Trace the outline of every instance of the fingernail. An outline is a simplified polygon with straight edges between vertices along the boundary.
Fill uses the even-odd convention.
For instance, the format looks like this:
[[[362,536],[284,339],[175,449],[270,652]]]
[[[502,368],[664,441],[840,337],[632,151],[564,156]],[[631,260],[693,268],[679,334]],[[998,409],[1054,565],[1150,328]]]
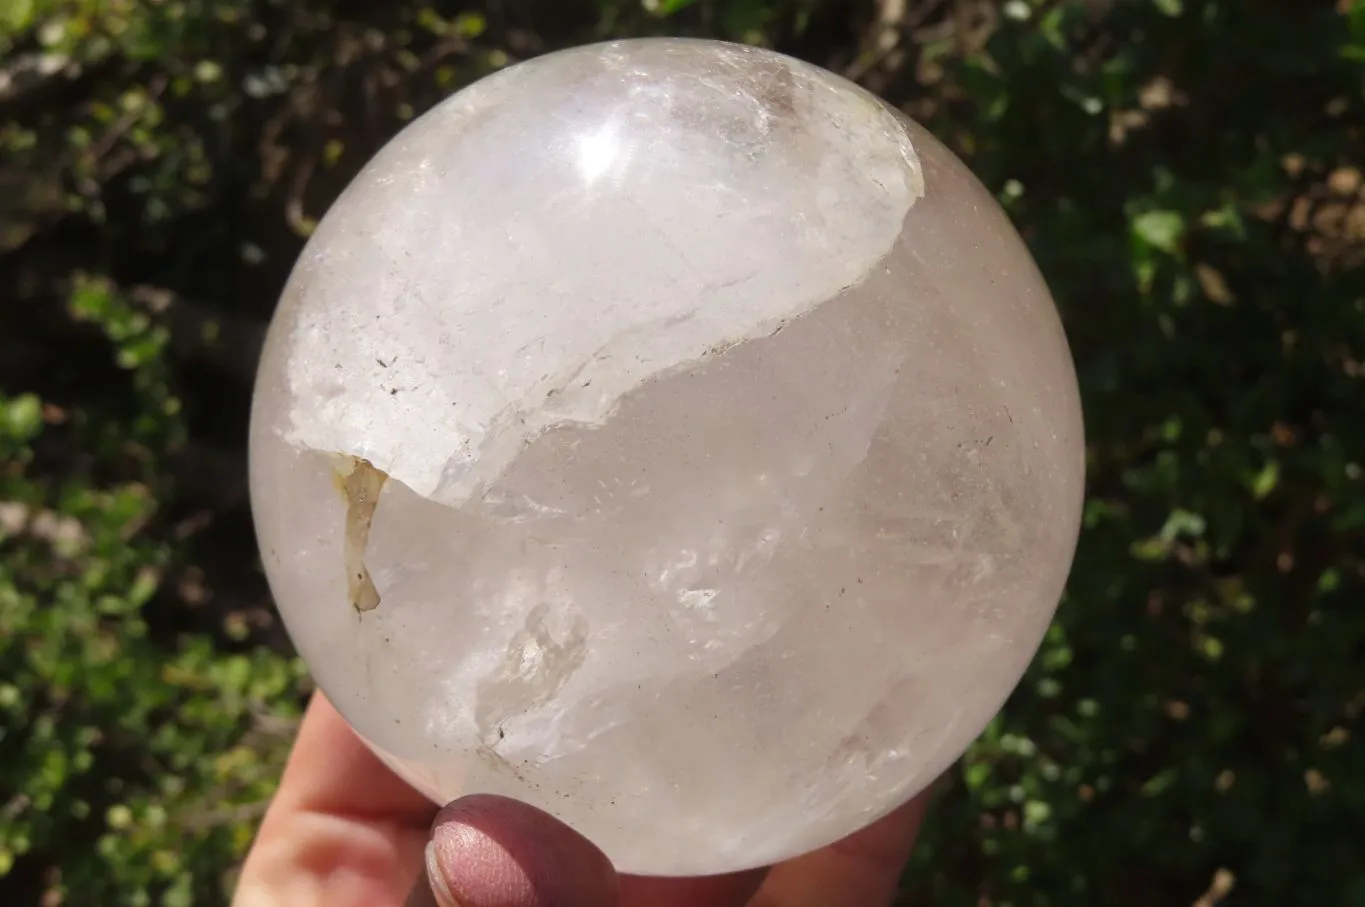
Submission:
[[[425,864],[428,881],[434,897],[440,907],[462,907],[450,891],[437,860],[434,842],[429,842],[425,849]]]

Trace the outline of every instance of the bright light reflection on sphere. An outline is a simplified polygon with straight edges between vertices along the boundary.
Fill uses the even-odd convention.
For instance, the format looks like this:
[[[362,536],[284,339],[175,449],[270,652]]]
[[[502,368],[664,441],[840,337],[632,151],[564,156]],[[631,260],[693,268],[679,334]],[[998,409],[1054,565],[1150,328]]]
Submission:
[[[840,77],[770,52],[710,42],[650,40],[586,47],[539,58],[482,79],[411,124],[374,158],[328,213],[300,258],[277,311],[258,378],[251,439],[253,501],[265,567],[289,631],[325,693],[385,761],[437,802],[475,791],[517,796],[564,819],[632,873],[705,874],[766,864],[824,845],[873,821],[921,790],[954,761],[1007,697],[1035,650],[1064,585],[1076,542],[1083,484],[1082,423],[1073,366],[1053,302],[1025,247],[990,194],[926,131]]]

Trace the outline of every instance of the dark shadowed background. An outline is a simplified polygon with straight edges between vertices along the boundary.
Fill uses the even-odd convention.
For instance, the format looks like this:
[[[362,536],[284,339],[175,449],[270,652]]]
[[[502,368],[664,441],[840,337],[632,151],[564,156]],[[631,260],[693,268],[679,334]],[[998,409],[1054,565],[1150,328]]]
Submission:
[[[613,36],[699,33],[772,46],[854,77],[924,122],[971,164],[1016,220],[1056,293],[1072,339],[1088,412],[1090,494],[1077,565],[1057,622],[1015,698],[957,768],[905,880],[905,903],[938,907],[1026,905],[1365,905],[1365,183],[1365,2],[1354,0],[497,0],[480,3],[297,0],[0,0],[0,903],[17,906],[220,905],[275,779],[308,685],[275,617],[256,557],[245,493],[244,440],[254,362],[278,292],[308,232],[358,167],[409,119],[478,75],[557,47]]]

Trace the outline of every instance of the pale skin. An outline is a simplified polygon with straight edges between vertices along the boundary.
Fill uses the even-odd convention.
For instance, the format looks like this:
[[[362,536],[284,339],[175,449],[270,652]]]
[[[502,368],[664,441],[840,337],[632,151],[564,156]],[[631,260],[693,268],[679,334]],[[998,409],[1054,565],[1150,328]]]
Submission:
[[[617,874],[601,851],[558,821],[524,804],[493,797],[470,796],[438,810],[376,760],[321,694],[310,703],[279,788],[244,866],[232,907],[412,907],[434,903],[449,907],[884,907],[894,900],[898,878],[919,830],[927,798],[921,796],[872,826],[822,850],[767,869],[702,879],[643,878]]]

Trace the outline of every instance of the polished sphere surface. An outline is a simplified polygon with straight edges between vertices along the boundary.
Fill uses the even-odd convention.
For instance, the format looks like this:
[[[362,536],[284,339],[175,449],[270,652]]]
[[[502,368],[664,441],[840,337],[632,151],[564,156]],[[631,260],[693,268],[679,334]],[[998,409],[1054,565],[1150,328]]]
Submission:
[[[921,790],[959,756],[1016,685],[1052,616],[1073,557],[1083,494],[1082,421],[1071,355],[1047,287],[1006,215],[965,166],[922,128],[842,77],[769,51],[714,42],[653,39],[580,47],[515,65],[467,87],[409,125],[372,160],[326,214],[295,267],[270,330],[254,401],[251,444],[252,497],[265,568],[289,632],[325,694],[384,761],[437,802],[480,791],[513,796],[553,813],[599,845],[623,872],[676,875],[713,873],[767,864],[826,844],[872,822]]]

